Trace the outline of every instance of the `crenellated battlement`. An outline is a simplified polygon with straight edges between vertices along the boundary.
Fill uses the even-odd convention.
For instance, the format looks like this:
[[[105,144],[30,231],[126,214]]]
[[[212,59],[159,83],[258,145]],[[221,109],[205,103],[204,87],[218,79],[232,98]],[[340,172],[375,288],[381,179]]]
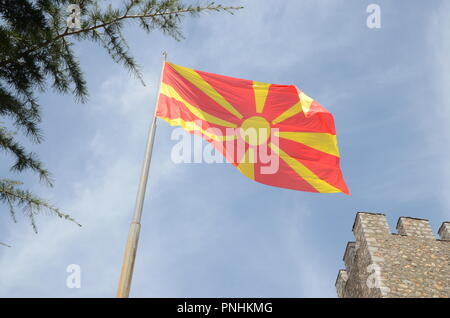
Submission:
[[[358,212],[353,225],[353,231],[355,238],[355,242],[349,242],[345,250],[343,260],[347,269],[340,270],[336,282],[336,288],[339,297],[450,297],[450,222],[444,222],[439,229],[439,239],[435,237],[428,220],[410,217],[400,217],[396,225],[397,233],[391,233],[385,214],[380,213]]]
[[[384,235],[388,235],[391,234],[385,214],[380,213],[362,212],[357,212],[357,214],[352,228],[355,238],[360,238],[361,240],[364,238],[380,238]],[[434,235],[428,219],[409,217],[400,217],[397,222],[396,226],[397,234],[402,235],[419,237],[423,238],[436,239]],[[448,221],[442,223],[441,227],[439,228],[438,235],[441,240],[448,240],[448,238],[443,238],[450,236],[450,222]]]

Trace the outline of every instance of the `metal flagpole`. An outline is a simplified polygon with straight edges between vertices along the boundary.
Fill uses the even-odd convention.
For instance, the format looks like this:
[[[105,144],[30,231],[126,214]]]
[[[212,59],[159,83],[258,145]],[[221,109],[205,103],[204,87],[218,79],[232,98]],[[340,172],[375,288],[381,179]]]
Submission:
[[[156,114],[159,98],[162,78],[167,57],[167,53],[164,51],[159,87],[156,99],[155,111],[149,132],[141,174],[135,206],[133,218],[131,223],[126,246],[123,261],[117,294],[117,298],[128,298],[131,286],[133,272],[140,231],[142,211],[146,189],[154,142],[157,119]]]

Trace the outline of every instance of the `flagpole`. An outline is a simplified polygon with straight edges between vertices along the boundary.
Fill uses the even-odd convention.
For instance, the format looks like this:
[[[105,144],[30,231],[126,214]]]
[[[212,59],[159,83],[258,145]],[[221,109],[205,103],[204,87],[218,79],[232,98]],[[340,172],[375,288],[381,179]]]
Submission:
[[[138,244],[141,225],[140,223],[144,201],[152,154],[156,128],[157,120],[156,113],[159,100],[162,78],[167,57],[167,53],[164,51],[159,87],[156,99],[155,111],[149,131],[139,185],[136,200],[133,218],[130,227],[122,265],[121,273],[118,286],[117,297],[120,298],[128,298],[131,286],[135,260]]]

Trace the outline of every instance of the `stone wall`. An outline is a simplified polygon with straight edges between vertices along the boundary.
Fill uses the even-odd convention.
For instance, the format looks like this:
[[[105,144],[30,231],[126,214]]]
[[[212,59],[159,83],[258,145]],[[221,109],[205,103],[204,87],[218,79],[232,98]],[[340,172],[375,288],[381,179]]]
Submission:
[[[344,254],[345,270],[340,270],[336,281],[337,295],[341,297],[450,297],[450,222],[444,222],[439,230],[440,239],[435,239],[428,220],[406,217],[399,218],[397,225],[397,233],[391,235],[385,214],[358,212],[353,227],[355,242],[349,242]]]

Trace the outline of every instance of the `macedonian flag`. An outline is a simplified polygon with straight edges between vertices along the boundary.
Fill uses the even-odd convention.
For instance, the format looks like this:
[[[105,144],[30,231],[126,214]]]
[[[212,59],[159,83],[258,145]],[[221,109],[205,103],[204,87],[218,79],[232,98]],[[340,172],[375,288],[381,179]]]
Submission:
[[[165,62],[156,116],[175,126],[180,126],[188,132],[202,137],[206,140],[243,174],[249,178],[266,185],[303,191],[323,193],[349,192],[340,169],[340,160],[333,115],[294,85],[278,85],[241,79],[199,71]]]

